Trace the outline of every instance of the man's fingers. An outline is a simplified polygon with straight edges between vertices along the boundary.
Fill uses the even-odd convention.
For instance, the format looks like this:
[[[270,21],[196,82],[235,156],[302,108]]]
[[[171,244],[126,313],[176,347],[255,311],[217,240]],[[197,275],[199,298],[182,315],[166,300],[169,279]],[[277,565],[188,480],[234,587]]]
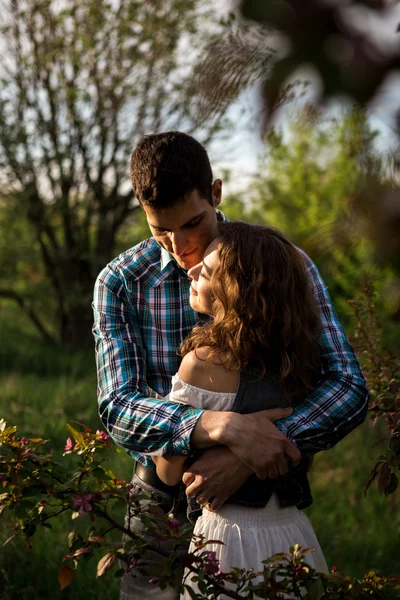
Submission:
[[[189,472],[185,472],[182,477],[182,480],[185,485],[188,486],[195,480],[195,476],[193,473]]]
[[[269,479],[275,479],[279,476],[279,472],[275,462],[272,464],[268,466],[267,475]]]
[[[284,456],[280,456],[276,461],[276,466],[278,470],[279,475],[282,476],[286,475],[288,473],[289,467],[288,463]]]
[[[289,443],[285,449],[285,455],[289,458],[291,462],[291,466],[296,466],[300,463],[301,457],[301,453],[295,445],[291,443]]]
[[[272,422],[289,417],[293,412],[293,408],[292,407],[289,407],[285,408],[279,408],[269,409],[262,411],[267,418]]]
[[[207,498],[201,494],[196,497],[196,502],[200,505],[202,506],[208,504],[208,498]]]
[[[259,479],[263,480],[267,478],[268,476],[268,471],[264,468],[258,468],[255,472],[256,475]]]
[[[197,497],[200,492],[199,486],[195,483],[193,484],[192,484],[186,488],[186,496],[189,498],[193,498]]]
[[[211,502],[207,503],[206,509],[211,511],[212,512],[220,510],[224,503],[227,498],[222,497],[218,498],[219,497],[214,497]]]

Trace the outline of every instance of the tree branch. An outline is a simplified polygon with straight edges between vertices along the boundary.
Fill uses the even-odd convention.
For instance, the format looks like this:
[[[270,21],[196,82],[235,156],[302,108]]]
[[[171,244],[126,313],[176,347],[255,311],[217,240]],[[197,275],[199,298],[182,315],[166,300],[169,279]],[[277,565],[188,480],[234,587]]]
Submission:
[[[35,312],[32,308],[28,306],[26,300],[19,294],[11,290],[0,289],[0,297],[10,299],[18,303],[33,323],[41,335],[48,344],[53,345],[57,343],[55,339],[47,330]]]

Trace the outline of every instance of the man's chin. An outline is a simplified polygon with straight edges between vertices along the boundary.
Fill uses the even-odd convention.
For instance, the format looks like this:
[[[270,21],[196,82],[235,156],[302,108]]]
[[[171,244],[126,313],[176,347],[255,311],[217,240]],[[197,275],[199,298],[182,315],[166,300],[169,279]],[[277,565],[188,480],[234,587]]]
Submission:
[[[175,256],[175,258],[178,263],[183,269],[188,270],[201,262],[202,258],[202,257],[198,252],[194,252],[186,256],[183,256],[179,257]]]

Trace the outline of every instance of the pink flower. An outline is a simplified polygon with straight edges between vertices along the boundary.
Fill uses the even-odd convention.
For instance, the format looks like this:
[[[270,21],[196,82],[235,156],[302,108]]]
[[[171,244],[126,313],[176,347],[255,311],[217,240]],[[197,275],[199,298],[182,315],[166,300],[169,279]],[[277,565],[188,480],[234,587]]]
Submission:
[[[206,552],[205,561],[206,561],[203,567],[206,574],[211,575],[217,574],[219,570],[219,562],[217,558],[216,557],[216,552],[214,551],[208,551]]]
[[[67,438],[65,448],[65,452],[68,452],[72,450],[73,448],[74,442],[70,439],[72,438]]]
[[[301,573],[302,572],[302,568],[301,566],[297,566],[295,569],[295,574],[297,575]]]
[[[154,584],[158,584],[159,579],[157,578],[151,578],[150,580],[149,578],[149,583]]]
[[[169,522],[170,525],[172,529],[177,529],[179,527],[180,521],[177,519],[171,519]]]
[[[331,571],[332,573],[336,573],[338,569],[337,568],[336,566],[332,566]]]
[[[39,504],[40,507],[44,507],[45,506],[47,502],[46,500],[42,500]]]
[[[80,516],[86,512],[91,512],[92,510],[91,499],[92,501],[92,496],[91,494],[84,496],[80,496],[79,494],[75,494],[75,501],[72,507],[74,511],[78,511],[78,512]]]
[[[26,445],[30,442],[29,441],[26,437],[22,437],[21,440],[21,444],[25,446]]]
[[[108,441],[110,438],[110,436],[104,432],[99,430],[97,430],[96,433],[97,436],[100,436],[103,441]]]

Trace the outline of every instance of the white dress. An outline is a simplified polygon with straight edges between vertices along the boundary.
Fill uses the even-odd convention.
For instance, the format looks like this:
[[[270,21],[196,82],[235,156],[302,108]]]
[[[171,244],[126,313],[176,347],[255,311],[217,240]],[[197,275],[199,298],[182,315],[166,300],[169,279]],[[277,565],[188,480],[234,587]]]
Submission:
[[[289,547],[297,543],[304,548],[313,548],[315,552],[307,554],[307,563],[318,570],[328,572],[328,567],[312,526],[306,515],[296,507],[280,508],[276,495],[274,493],[265,508],[250,508],[232,504],[225,505],[216,513],[205,509],[195,524],[194,533],[204,535],[205,539],[222,541],[225,545],[215,544],[207,545],[206,550],[214,551],[220,564],[220,568],[224,573],[235,567],[258,570],[263,568],[261,561],[278,553],[289,551]],[[194,407],[208,410],[229,411],[233,404],[236,394],[212,392],[195,387],[184,381],[176,374],[172,379],[172,388],[167,400],[189,404]],[[190,600],[190,595],[186,592],[181,596],[181,600]],[[188,552],[194,551],[195,547],[192,543]]]

